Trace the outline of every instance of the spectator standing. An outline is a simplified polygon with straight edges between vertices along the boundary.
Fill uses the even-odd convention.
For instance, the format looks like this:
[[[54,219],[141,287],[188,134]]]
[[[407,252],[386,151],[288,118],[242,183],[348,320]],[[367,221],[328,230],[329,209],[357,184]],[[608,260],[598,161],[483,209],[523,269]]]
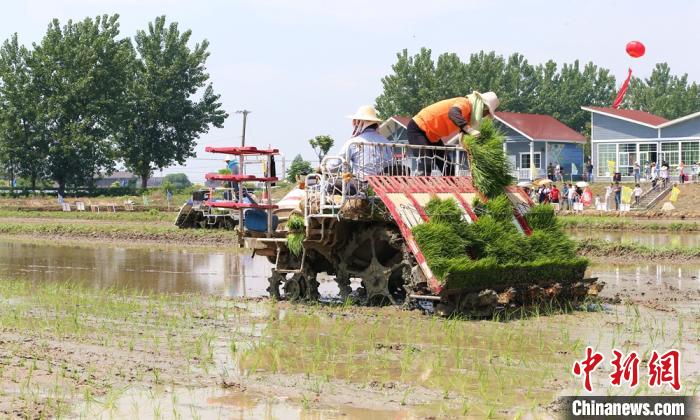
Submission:
[[[663,189],[666,189],[668,185],[669,177],[669,170],[667,165],[663,163],[662,164],[660,172],[660,177],[662,181]]]
[[[555,209],[559,211],[560,204],[559,206],[560,198],[560,192],[556,185],[557,184],[553,184],[551,189],[550,192],[550,199],[551,203],[555,205]]]
[[[651,177],[651,164],[648,160],[646,163],[645,161],[645,177],[647,181],[650,181]]]
[[[553,182],[554,178],[554,167],[550,161],[547,166],[547,173],[548,179],[552,180]]]
[[[613,193],[613,184],[611,183],[610,185],[606,187],[605,198],[605,210],[607,211],[611,209],[611,201]]]
[[[561,182],[563,182],[563,173],[561,165],[558,162],[555,167],[555,175],[556,181]]]
[[[683,184],[685,181],[685,170],[684,172],[685,166],[682,160],[679,163],[679,183]]]
[[[619,212],[621,200],[621,193],[622,189],[619,183],[620,182],[616,182],[613,188],[614,197],[615,203],[615,210]]]
[[[583,191],[582,195],[581,196],[581,202],[582,202],[584,206],[588,207],[592,204],[593,198],[592,192],[589,186],[586,186]]]
[[[570,209],[574,208],[573,204],[575,203],[578,196],[576,189],[572,184],[568,184],[568,205]]]
[[[587,181],[589,182],[593,182],[593,166],[591,160],[588,160],[586,167]]]
[[[638,162],[635,162],[633,169],[633,176],[634,174],[635,183],[639,183],[641,179],[641,170],[640,166]]]
[[[637,204],[637,207],[640,203],[641,196],[643,192],[642,187],[641,189],[640,184],[636,184],[634,191],[633,189],[633,194],[636,206]]]
[[[569,190],[568,186],[565,182],[562,187],[561,194],[562,210],[563,210],[565,206],[567,210],[570,210],[570,207],[568,207],[568,196]]]
[[[545,200],[545,189],[544,185],[540,185],[538,189],[538,202],[539,204],[543,204]]]

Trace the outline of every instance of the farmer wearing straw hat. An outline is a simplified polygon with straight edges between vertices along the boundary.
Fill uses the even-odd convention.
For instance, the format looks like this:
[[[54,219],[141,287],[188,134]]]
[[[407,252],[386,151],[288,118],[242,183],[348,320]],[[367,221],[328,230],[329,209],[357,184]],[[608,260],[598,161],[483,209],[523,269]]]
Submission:
[[[364,181],[366,176],[382,174],[385,167],[391,164],[392,156],[392,150],[387,139],[377,132],[378,126],[382,120],[378,118],[374,107],[369,105],[359,106],[355,114],[347,116],[352,122],[352,136],[342,147],[339,154],[347,159],[353,176],[360,181]],[[330,170],[337,170],[340,166],[340,162],[334,161],[327,164]]]
[[[459,97],[443,100],[423,108],[419,113],[412,118],[407,127],[407,132],[409,144],[423,146],[427,145],[440,146],[445,145],[445,141],[450,139],[460,132],[475,136],[479,136],[478,126],[483,117],[494,113],[500,103],[494,92],[479,93],[475,91],[465,97]],[[443,152],[426,151],[425,158],[418,161],[419,176],[424,170],[428,160],[433,160],[441,172],[445,157]]]

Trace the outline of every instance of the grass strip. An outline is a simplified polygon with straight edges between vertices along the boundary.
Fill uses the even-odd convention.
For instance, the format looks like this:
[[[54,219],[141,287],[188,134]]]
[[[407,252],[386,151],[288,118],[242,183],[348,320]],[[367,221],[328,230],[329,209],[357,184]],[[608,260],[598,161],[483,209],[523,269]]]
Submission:
[[[149,225],[134,225],[102,223],[98,224],[87,224],[52,222],[38,223],[5,222],[0,220],[0,234],[13,235],[50,236],[88,238],[100,238],[116,240],[165,240],[180,241],[203,240],[215,242],[233,242],[235,238],[235,232],[219,230],[197,229],[180,229],[175,226]]]
[[[56,219],[100,220],[129,221],[174,221],[177,213],[171,212],[161,212],[155,209],[145,212],[73,212],[51,211],[29,211],[0,209],[0,218],[28,218],[33,219],[37,218]]]
[[[651,222],[646,222],[638,220],[613,217],[573,216],[562,216],[557,218],[560,226],[567,229],[596,230],[619,230],[642,231],[675,232],[689,232],[700,231],[700,223],[696,222],[671,222],[667,223]]]

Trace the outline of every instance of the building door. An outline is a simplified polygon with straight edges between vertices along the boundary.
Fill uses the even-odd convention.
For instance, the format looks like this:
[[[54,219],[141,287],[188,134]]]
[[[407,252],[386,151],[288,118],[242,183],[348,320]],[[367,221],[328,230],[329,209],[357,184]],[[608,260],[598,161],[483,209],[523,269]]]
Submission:
[[[534,162],[530,162],[530,157],[531,157],[529,152],[519,153],[520,161],[519,179],[530,179],[531,176],[536,178],[542,176],[543,174],[541,163],[541,156],[540,152],[533,152],[532,157],[534,158]]]

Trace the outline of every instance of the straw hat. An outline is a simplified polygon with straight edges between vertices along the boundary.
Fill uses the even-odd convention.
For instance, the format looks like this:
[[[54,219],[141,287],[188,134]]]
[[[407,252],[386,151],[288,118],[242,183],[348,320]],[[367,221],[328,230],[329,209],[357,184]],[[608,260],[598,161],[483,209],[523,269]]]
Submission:
[[[494,114],[500,103],[500,102],[495,93],[490,91],[489,92],[481,93],[475,91],[474,93],[479,97],[480,97],[485,106],[488,108],[490,114]]]
[[[355,114],[346,116],[346,118],[357,120],[380,122],[383,121],[377,117],[376,111],[374,107],[370,105],[364,105],[359,107]]]

